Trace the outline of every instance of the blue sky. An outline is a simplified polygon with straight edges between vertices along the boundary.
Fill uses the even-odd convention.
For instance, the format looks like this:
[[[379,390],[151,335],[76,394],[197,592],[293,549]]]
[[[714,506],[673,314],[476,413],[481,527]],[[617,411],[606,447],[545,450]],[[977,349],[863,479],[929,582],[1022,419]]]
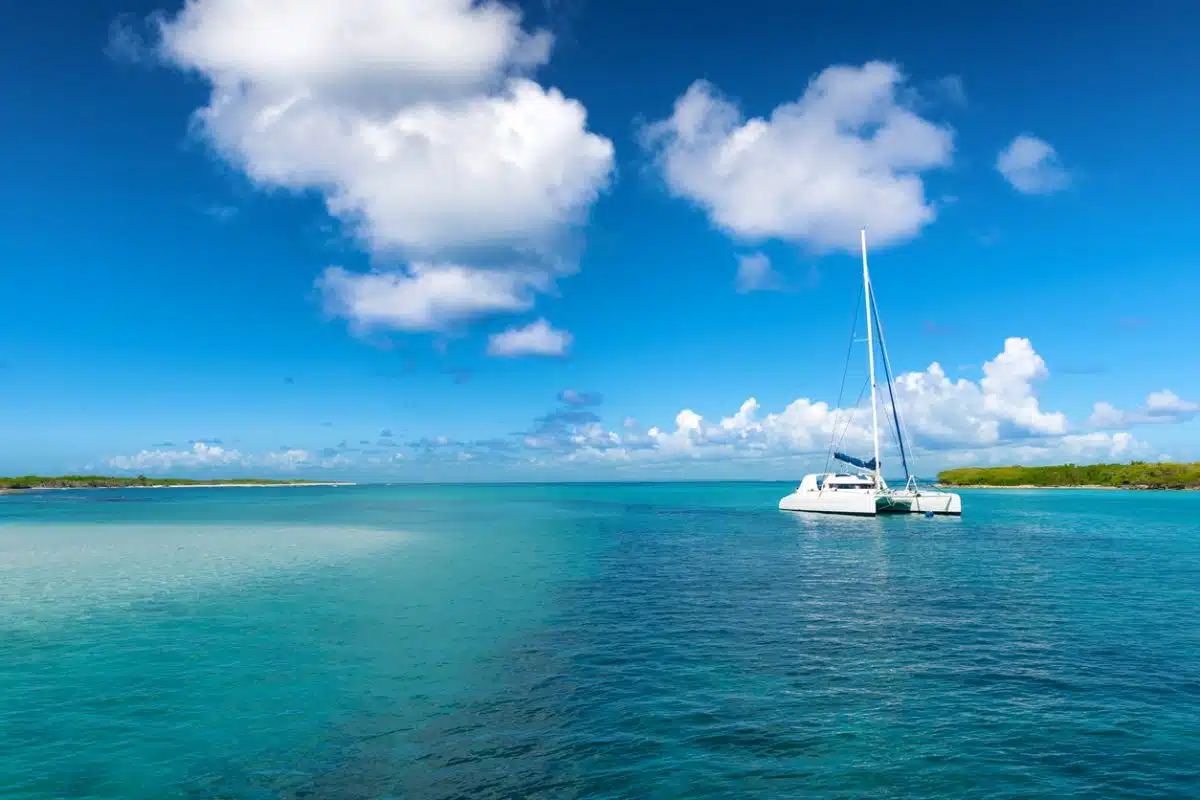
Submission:
[[[381,479],[791,477],[821,462],[840,417],[835,406],[860,273],[853,247],[860,225],[870,229],[872,270],[905,415],[926,473],[948,464],[1200,457],[1196,243],[1198,161],[1196,14],[1176,3],[1104,4],[1013,2],[1000,8],[902,9],[875,3],[816,4],[574,1],[500,5],[441,0],[419,15],[408,1],[298,2],[282,17],[271,2],[135,2],[13,6],[3,31],[6,172],[0,190],[7,223],[0,247],[7,297],[0,323],[0,473],[92,471],[168,474],[299,474]],[[846,445],[861,446],[862,413],[853,417]]]

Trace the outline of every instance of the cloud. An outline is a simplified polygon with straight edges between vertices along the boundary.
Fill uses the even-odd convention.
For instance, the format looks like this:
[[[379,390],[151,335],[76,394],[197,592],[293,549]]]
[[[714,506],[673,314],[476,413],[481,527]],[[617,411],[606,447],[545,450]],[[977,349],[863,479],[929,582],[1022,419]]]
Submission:
[[[596,406],[603,403],[603,395],[597,392],[584,392],[573,389],[565,389],[558,394],[558,400],[566,405],[578,407]]]
[[[291,471],[312,462],[312,454],[302,449],[290,448],[282,451],[267,454],[256,462],[263,466],[284,471]]]
[[[553,37],[546,31],[524,29],[520,11],[498,0],[292,0],[284,6],[272,0],[190,0],[179,12],[161,18],[159,48],[165,62],[202,76],[212,88],[208,103],[194,114],[194,126],[217,153],[262,188],[315,193],[382,266],[368,274],[331,267],[316,281],[328,310],[350,321],[353,330],[441,331],[483,315],[523,312],[559,277],[574,272],[572,237],[612,178],[614,153],[611,141],[588,130],[585,106],[530,78],[549,58]]]
[[[238,450],[227,450],[218,445],[211,445],[197,440],[188,450],[172,450],[166,449],[144,450],[132,456],[116,456],[108,460],[109,465],[116,469],[124,471],[170,470],[182,467],[189,468],[203,468],[242,464],[245,458]]]
[[[109,467],[124,472],[208,471],[238,469],[262,469],[270,471],[293,471],[302,467],[329,468],[350,463],[333,448],[326,448],[321,454],[324,460],[303,449],[284,447],[277,451],[263,454],[250,454],[197,441],[188,449],[157,448],[128,456],[115,456],[106,460]]]
[[[1050,194],[1066,188],[1070,181],[1069,175],[1062,166],[1057,153],[1053,147],[1039,138],[1027,134],[1023,134],[1016,137],[999,155],[995,167],[1017,191],[1027,194]]]
[[[677,413],[672,426],[642,427],[628,419],[619,431],[607,431],[595,414],[571,416],[559,412],[543,417],[524,438],[527,448],[559,452],[571,461],[630,462],[646,463],[724,459],[766,459],[825,454],[832,445],[864,453],[871,445],[869,413],[862,409],[836,408],[826,402],[800,397],[778,412],[766,413],[752,396],[730,415],[712,422],[688,407]],[[1049,375],[1044,362],[1027,339],[1015,337],[1006,340],[1003,351],[983,365],[983,378],[977,382],[964,379],[952,382],[936,362],[923,371],[900,374],[895,381],[896,401],[911,444],[925,451],[937,451],[939,459],[957,448],[987,449],[1026,444],[1043,447],[1073,441],[1066,414],[1042,410],[1033,386]]]
[[[738,256],[738,268],[736,278],[736,288],[738,293],[747,293],[757,291],[779,289],[782,284],[779,274],[773,269],[769,259],[765,254],[758,252],[751,254]]]
[[[997,447],[975,451],[970,450],[947,454],[946,462],[949,466],[990,464],[994,465],[1116,462],[1150,457],[1155,451],[1153,446],[1138,439],[1128,432],[1091,432],[1064,436],[1045,440]]]
[[[896,64],[870,62],[861,66],[831,66],[812,79],[800,100],[776,107],[767,118],[745,119],[737,106],[706,81],[697,81],[676,101],[672,115],[643,129],[643,142],[653,155],[670,191],[703,207],[713,224],[742,241],[775,239],[807,245],[816,250],[858,251],[860,227],[868,227],[877,246],[910,239],[935,218],[935,208],[926,201],[922,172],[951,163],[953,131],[920,117],[904,99],[911,95]]]
[[[511,328],[503,332],[491,336],[488,345],[488,353],[495,356],[512,357],[531,355],[544,356],[564,356],[574,339],[569,332],[553,329],[545,319],[539,319],[526,326],[519,328]]]
[[[478,269],[453,265],[435,265],[416,263],[396,271],[365,273],[351,273],[339,267],[328,267],[316,283],[323,297],[326,313],[349,320],[363,331],[379,328],[406,331],[438,332],[472,318],[525,311],[533,307],[535,290],[546,286],[546,276],[538,272],[521,273],[502,270]]]
[[[1143,405],[1133,411],[1123,410],[1105,402],[1098,402],[1094,404],[1089,423],[1095,428],[1111,428],[1119,426],[1142,424],[1168,424],[1188,421],[1200,413],[1200,403],[1184,400],[1168,388],[1148,394]]]

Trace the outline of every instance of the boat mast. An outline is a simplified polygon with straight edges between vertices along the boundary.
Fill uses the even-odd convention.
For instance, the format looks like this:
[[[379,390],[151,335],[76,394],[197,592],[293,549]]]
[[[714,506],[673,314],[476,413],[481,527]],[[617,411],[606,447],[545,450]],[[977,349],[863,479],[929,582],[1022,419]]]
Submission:
[[[867,336],[869,359],[869,375],[871,396],[873,435],[876,487],[881,483],[881,468],[879,446],[878,417],[877,412],[874,352],[872,327],[872,294],[869,276],[866,246],[866,235],[865,228],[860,231],[863,270],[864,292],[866,306]]]

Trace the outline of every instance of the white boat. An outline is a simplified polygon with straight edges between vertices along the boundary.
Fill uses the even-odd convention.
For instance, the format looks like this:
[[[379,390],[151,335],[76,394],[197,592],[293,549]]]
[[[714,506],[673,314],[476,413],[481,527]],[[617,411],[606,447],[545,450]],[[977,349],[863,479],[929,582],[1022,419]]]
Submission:
[[[865,230],[861,234],[864,295],[865,299],[872,429],[874,456],[868,461],[847,455],[831,447],[831,457],[855,468],[855,473],[822,472],[806,475],[795,491],[780,500],[779,508],[786,511],[871,516],[883,513],[911,513],[961,515],[961,499],[958,494],[921,488],[909,471],[903,432],[891,384],[891,371],[869,274]],[[875,361],[874,335],[877,331],[879,340],[895,432],[905,476],[905,488],[891,489],[882,476],[879,440],[879,423]]]

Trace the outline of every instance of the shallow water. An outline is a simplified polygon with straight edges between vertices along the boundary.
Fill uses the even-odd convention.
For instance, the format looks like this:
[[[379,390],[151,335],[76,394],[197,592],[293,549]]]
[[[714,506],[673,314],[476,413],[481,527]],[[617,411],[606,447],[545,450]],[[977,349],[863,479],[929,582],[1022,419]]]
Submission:
[[[1200,773],[1200,493],[966,491],[963,519],[799,517],[773,509],[788,486],[765,484],[642,485],[199,489],[51,492],[0,498],[0,792],[4,798],[759,797],[1195,797]]]

